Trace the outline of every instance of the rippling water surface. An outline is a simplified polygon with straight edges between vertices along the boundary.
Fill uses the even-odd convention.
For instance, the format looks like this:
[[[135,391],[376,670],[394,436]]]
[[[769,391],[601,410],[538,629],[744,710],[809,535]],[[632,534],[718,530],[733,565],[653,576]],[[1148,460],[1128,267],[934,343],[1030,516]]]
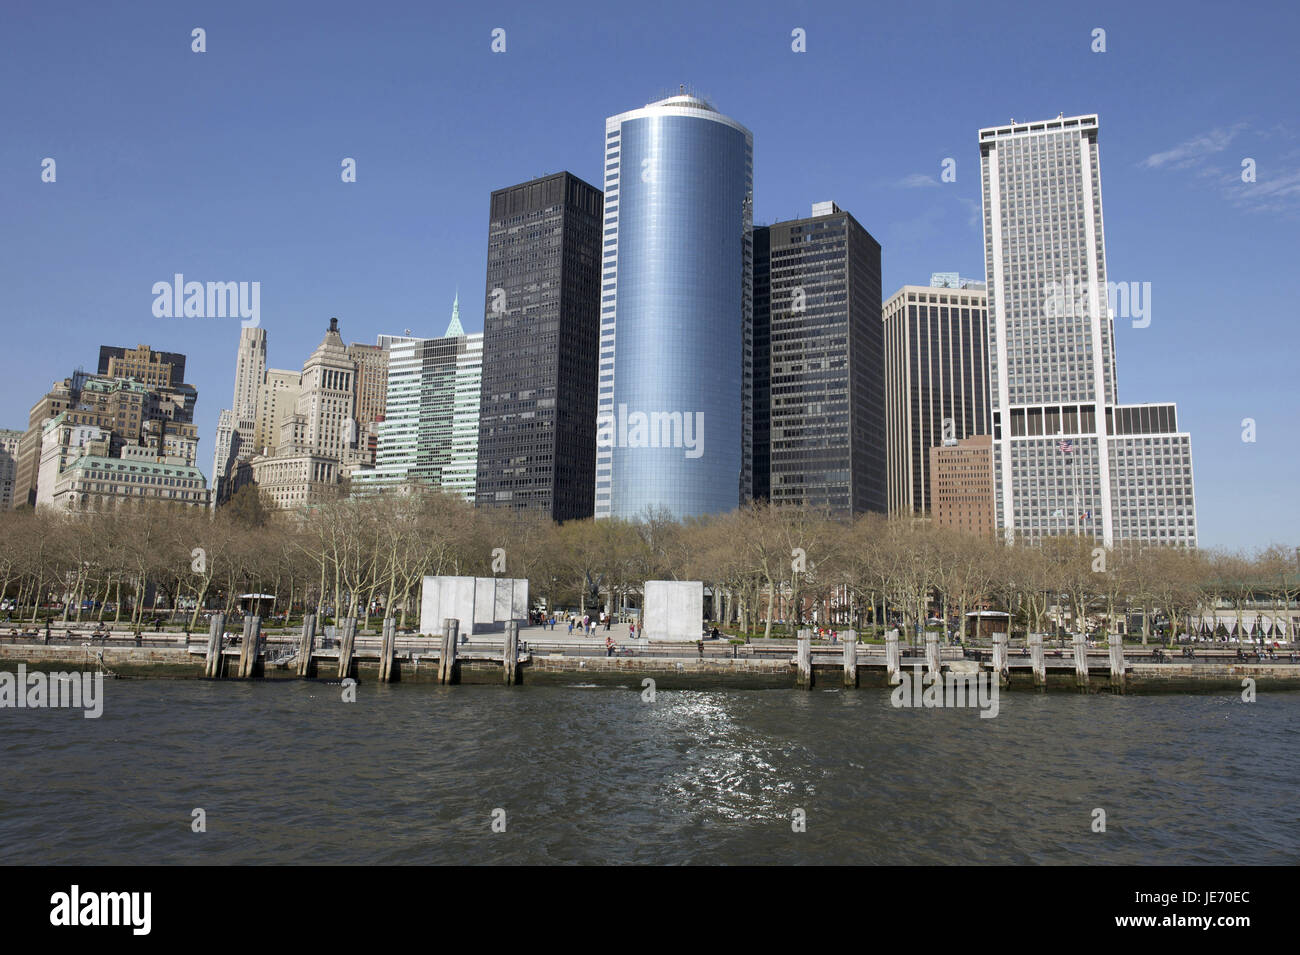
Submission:
[[[317,683],[160,682],[108,681],[103,718],[86,721],[77,710],[0,710],[0,861],[8,863],[598,863],[1094,863],[1211,864],[1300,862],[1300,733],[1300,693],[1262,694],[1248,705],[1236,694],[1136,696],[1003,693],[998,717],[980,720],[978,710],[894,709],[884,689],[660,691],[652,704],[642,701],[639,687],[359,686],[357,703],[342,703],[340,687]],[[207,833],[190,831],[194,808],[206,810]],[[1106,833],[1091,832],[1094,807],[1106,810]],[[491,831],[495,809],[504,809],[506,832]],[[806,832],[791,831],[795,810],[806,812]]]

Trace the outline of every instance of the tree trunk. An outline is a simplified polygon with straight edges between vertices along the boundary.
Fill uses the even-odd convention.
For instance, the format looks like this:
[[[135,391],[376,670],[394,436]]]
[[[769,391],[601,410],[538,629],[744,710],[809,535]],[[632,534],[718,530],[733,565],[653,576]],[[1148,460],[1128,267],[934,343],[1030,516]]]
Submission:
[[[767,577],[768,593],[767,614],[765,624],[764,639],[771,639],[772,622],[774,614],[775,598],[775,590],[773,582],[770,576]]]

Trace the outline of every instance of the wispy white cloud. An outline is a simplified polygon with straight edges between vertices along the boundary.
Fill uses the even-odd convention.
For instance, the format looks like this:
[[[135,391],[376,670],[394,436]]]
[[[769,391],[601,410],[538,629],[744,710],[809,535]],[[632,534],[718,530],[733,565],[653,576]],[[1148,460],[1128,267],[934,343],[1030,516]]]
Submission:
[[[1138,164],[1139,168],[1186,171],[1199,181],[1212,183],[1233,206],[1248,212],[1300,216],[1300,152],[1292,150],[1265,161],[1254,148],[1261,141],[1294,139],[1296,134],[1288,124],[1278,123],[1266,129],[1252,129],[1250,146],[1238,140],[1239,134],[1251,128],[1251,124],[1243,121],[1224,128],[1216,128],[1195,136],[1168,150],[1151,154]],[[1224,162],[1229,156],[1221,156],[1236,140],[1242,156],[1256,160],[1256,181],[1243,182],[1240,161]]]
[[[1199,165],[1207,160],[1209,156],[1223,151],[1247,125],[1243,121],[1225,129],[1217,128],[1200,134],[1166,151],[1151,154],[1139,164],[1144,168],[1163,168],[1186,169]]]
[[[1300,214],[1300,169],[1292,168],[1273,175],[1266,169],[1262,171],[1257,170],[1256,182],[1243,183],[1238,176],[1230,178],[1226,186],[1230,198],[1234,205],[1250,212],[1292,215]]]
[[[939,185],[939,181],[932,176],[919,173],[913,173],[898,181],[896,185],[905,188],[919,188]]]

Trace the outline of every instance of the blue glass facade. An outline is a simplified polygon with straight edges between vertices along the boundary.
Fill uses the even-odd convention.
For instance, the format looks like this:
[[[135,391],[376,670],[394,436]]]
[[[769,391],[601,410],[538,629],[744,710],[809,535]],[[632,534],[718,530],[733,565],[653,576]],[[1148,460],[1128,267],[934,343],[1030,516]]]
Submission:
[[[626,518],[642,517],[647,508],[665,508],[678,518],[735,510],[742,498],[749,411],[747,353],[752,326],[751,276],[752,264],[752,141],[748,133],[720,115],[700,109],[666,110],[661,116],[650,106],[618,124],[615,188],[607,187],[606,240],[617,252],[607,258],[602,304],[602,444],[608,448],[608,508],[601,508],[601,467],[597,473],[597,513]]]

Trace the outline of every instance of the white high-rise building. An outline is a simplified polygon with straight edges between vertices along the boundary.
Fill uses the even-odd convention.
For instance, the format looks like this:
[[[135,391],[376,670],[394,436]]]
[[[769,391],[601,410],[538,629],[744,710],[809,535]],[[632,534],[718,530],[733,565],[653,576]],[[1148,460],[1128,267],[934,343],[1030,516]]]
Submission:
[[[240,463],[250,460],[253,455],[261,451],[257,433],[259,393],[265,376],[267,356],[267,332],[261,327],[245,327],[241,329],[236,361],[234,388],[231,408],[220,411],[214,446],[212,501],[214,505],[225,501],[235,488],[233,479]]]
[[[258,394],[265,376],[267,360],[267,334],[265,329],[260,327],[242,327],[237,357],[234,391],[231,407],[237,417],[251,418],[256,411]]]
[[[1007,537],[1034,539],[1061,534],[1089,535],[1107,545],[1132,540],[1193,546],[1197,542],[1190,435],[1179,429],[1173,404],[1118,405],[1114,342],[1114,316],[1109,303],[1095,114],[980,129],[980,144],[989,323],[989,351],[997,529]]]
[[[478,429],[482,367],[483,334],[465,335],[456,304],[446,335],[435,339],[381,335],[378,344],[389,349],[385,418],[379,425],[375,468],[353,473],[353,487],[358,494],[412,484],[424,484],[474,499],[477,470]]]
[[[480,334],[463,335],[464,346],[457,351],[453,416],[451,460],[444,472],[443,489],[460,495],[473,503],[475,499],[478,455],[479,422],[481,394],[484,336]]]

